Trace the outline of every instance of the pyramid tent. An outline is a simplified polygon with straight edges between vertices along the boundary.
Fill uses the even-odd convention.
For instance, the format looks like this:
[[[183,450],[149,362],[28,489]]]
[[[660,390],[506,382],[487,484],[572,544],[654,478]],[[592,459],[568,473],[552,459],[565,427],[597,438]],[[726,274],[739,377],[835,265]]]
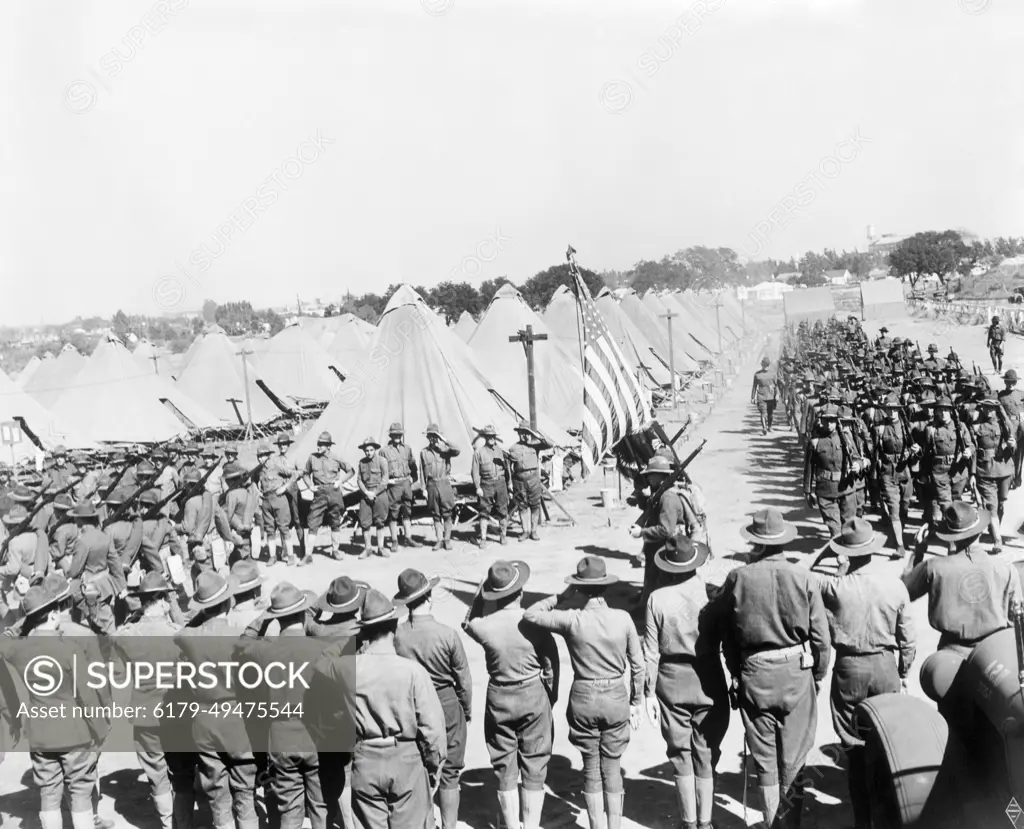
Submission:
[[[163,349],[157,347],[147,340],[141,340],[132,352],[133,357],[142,369],[150,371],[169,379],[173,378],[175,373],[168,353]]]
[[[560,285],[553,294],[542,316],[544,322],[562,346],[564,350],[572,356],[575,365],[580,366],[582,358],[579,339],[580,334],[576,299],[570,288],[565,285]]]
[[[646,375],[646,382],[665,387],[669,386],[671,381],[667,355],[660,354],[647,337],[622,310],[613,295],[606,288],[601,291],[596,301],[596,306],[626,359],[632,362],[631,368]],[[675,365],[676,372],[690,372],[698,370],[696,362],[690,361],[685,365]]]
[[[357,370],[357,364],[364,360],[376,329],[371,325],[353,314],[349,313],[336,318],[338,324],[326,352],[339,363],[343,370],[353,371]]]
[[[625,293],[620,301],[619,306],[623,312],[645,335],[658,354],[667,356],[669,352],[667,334],[665,329],[656,315],[640,298],[634,291],[630,290]],[[676,352],[678,364],[680,354],[686,359],[694,360],[689,353],[681,348],[677,348]],[[704,361],[709,359],[702,350],[696,353],[704,354],[699,360]],[[677,337],[673,336],[673,346],[675,346]]]
[[[88,362],[74,378],[74,383],[60,395],[53,407],[53,412],[75,428],[86,438],[98,442],[158,442],[187,434],[192,427],[203,428],[217,425],[215,416],[186,394],[171,381],[153,373],[143,371],[125,346],[115,336],[107,335],[97,346]]]
[[[712,359],[717,349],[717,334],[714,330],[713,315],[709,328],[707,310],[697,311],[678,300],[680,295],[672,293],[666,293],[658,297],[658,301],[668,310],[679,315],[679,320],[673,320],[674,326],[678,326],[677,330],[684,332],[689,339],[684,339],[688,349],[692,351],[691,340],[696,345],[703,359],[707,360]]]
[[[717,298],[704,295],[697,295],[697,301],[714,310],[714,303],[718,302],[723,327],[731,332],[734,337],[738,340],[743,338],[745,331],[744,323],[739,313],[733,310],[728,301],[729,294],[724,291]]]
[[[461,337],[463,341],[468,342],[477,328],[477,323],[469,313],[464,309],[453,327],[454,331]]]
[[[339,454],[353,463],[359,456],[358,444],[368,435],[384,441],[390,422],[399,421],[404,425],[407,443],[417,452],[427,443],[423,433],[431,422],[436,422],[444,435],[462,451],[452,462],[453,475],[465,481],[469,477],[477,428],[492,424],[507,446],[515,442],[515,418],[498,404],[482,377],[453,349],[454,334],[428,309],[417,293],[404,285],[391,298],[378,325],[368,353],[366,367],[349,377],[320,417],[294,445],[289,455],[301,464],[315,448],[317,436],[324,431],[331,432]]]
[[[721,326],[721,339],[723,347],[730,344],[741,336],[742,332],[737,333],[728,312],[723,308],[716,309],[716,297],[710,293],[696,294],[692,289],[677,293],[672,296],[679,305],[690,310],[693,315],[707,321],[705,327],[705,335],[710,341],[711,347],[718,352],[718,330]]]
[[[467,343],[484,368],[500,366],[501,394],[520,412],[529,413],[528,372],[523,343],[508,341],[519,332],[532,325],[534,333],[544,335],[549,339],[534,344],[534,372],[537,410],[544,413],[564,429],[579,429],[582,423],[583,376],[545,323],[526,303],[514,285],[506,283],[495,294]]]
[[[333,357],[299,324],[293,323],[268,340],[262,348],[256,349],[255,362],[262,378],[277,395],[286,395],[296,402],[311,403],[329,401],[348,371]]]
[[[178,373],[178,377],[186,369],[193,356],[199,347],[204,337],[208,334],[226,334],[226,332],[221,326],[215,324],[208,324],[200,334],[193,341],[189,347],[179,359],[177,367]]]
[[[88,359],[81,354],[70,344],[66,344],[56,357],[43,361],[26,383],[24,389],[47,409],[52,408],[61,395],[75,380],[77,374],[87,364]]]
[[[32,459],[42,450],[49,450],[61,444],[70,449],[94,448],[94,446],[60,418],[52,414],[26,392],[18,387],[4,372],[0,371],[0,422],[16,421],[21,428],[21,439],[11,446],[5,446],[0,460],[10,462],[12,453],[15,462]],[[32,440],[33,436],[41,448]]]
[[[25,385],[39,367],[42,361],[34,354],[23,369],[18,374],[14,381],[16,385],[19,389],[23,389]]]
[[[261,375],[251,355],[246,357],[247,363],[243,372],[241,349],[232,343],[224,332],[220,330],[210,330],[194,342],[186,367],[180,371],[176,386],[199,402],[215,415],[220,425],[244,425],[248,417],[246,402],[246,372],[248,376],[248,391],[253,423],[264,423],[274,419],[281,414],[281,410],[264,388],[259,385]]]
[[[695,325],[689,315],[674,305],[671,309],[652,291],[648,291],[640,302],[650,314],[650,319],[654,321],[664,343],[669,343],[668,322],[664,315],[671,311],[678,316],[672,318],[672,346],[675,350],[677,365],[683,357],[698,361],[711,360],[711,354],[697,341],[689,335],[689,331]]]

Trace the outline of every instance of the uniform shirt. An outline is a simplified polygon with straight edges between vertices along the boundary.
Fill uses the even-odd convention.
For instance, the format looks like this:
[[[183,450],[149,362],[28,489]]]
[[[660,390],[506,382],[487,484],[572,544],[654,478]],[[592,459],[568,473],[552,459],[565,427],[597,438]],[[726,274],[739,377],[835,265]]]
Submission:
[[[354,702],[353,714],[357,741],[394,737],[402,741],[416,741],[428,774],[433,778],[447,754],[446,726],[440,701],[425,669],[413,661],[398,655],[388,642],[378,640],[356,655]]]
[[[648,600],[646,611],[643,649],[646,661],[645,694],[649,696],[653,695],[657,677],[660,656],[703,658],[718,651],[719,645],[703,612],[708,603],[708,587],[699,574],[695,574],[683,582],[653,590]]]
[[[156,519],[143,519],[142,526],[141,557],[145,565],[146,570],[152,572],[163,572],[164,568],[160,555],[160,551],[170,540],[173,528],[169,520],[163,517]]]
[[[67,573],[69,579],[78,578],[84,574],[97,574],[107,571],[120,585],[118,593],[123,585],[123,567],[109,536],[96,526],[89,525],[83,527],[76,542],[74,556]]]
[[[452,687],[467,717],[471,717],[471,703],[472,683],[468,661],[461,641],[455,630],[436,621],[432,615],[414,615],[398,627],[394,640],[396,653],[400,656],[413,660],[425,669],[436,690]]]
[[[814,492],[818,497],[836,498],[853,490],[855,465],[861,456],[851,435],[847,436],[846,445],[850,454],[844,471],[844,440],[838,428],[831,433],[812,438],[807,445],[804,478],[804,493]],[[845,470],[846,476],[839,477]]]
[[[631,705],[639,704],[644,686],[645,668],[638,635],[630,615],[622,610],[610,608],[603,597],[591,597],[581,609],[556,609],[560,597],[552,596],[528,608],[523,615],[526,621],[563,636],[566,642],[576,680],[595,680],[618,679],[625,675],[628,661],[631,677]]]
[[[1017,569],[1010,564],[990,557],[985,552],[968,552],[930,559],[918,565],[903,578],[911,601],[928,596],[928,612],[929,622],[933,629],[960,642],[973,642],[1008,626],[1011,608],[1021,595],[1021,584]]]
[[[675,488],[670,486],[662,495],[656,510],[647,510],[650,517],[646,525],[641,531],[641,538],[644,543],[644,552],[660,548],[668,538],[676,534],[677,528],[682,526],[687,536],[691,536],[701,526],[698,517],[687,501],[682,498]]]
[[[786,561],[784,552],[780,551],[733,570],[727,575],[711,609],[718,634],[723,640],[727,663],[733,676],[739,676],[742,658],[746,653],[790,647],[808,643],[815,663],[813,668],[815,680],[821,682],[827,670],[831,654],[831,642],[827,616],[817,582],[809,570]]]
[[[75,547],[79,534],[78,528],[73,521],[66,521],[59,524],[51,531],[49,548],[52,563],[55,567],[68,556],[73,556]]]
[[[328,452],[323,455],[313,454],[307,459],[304,472],[308,482],[315,488],[332,485],[339,479],[341,472],[349,473],[353,471],[350,465]]]
[[[439,441],[436,449],[429,446],[422,450],[420,454],[420,465],[424,480],[428,482],[433,481],[448,480],[451,473],[451,459],[461,454],[459,449],[443,441]]]
[[[965,424],[961,423],[959,430],[959,442],[957,425],[951,421],[949,423],[929,426],[926,432],[925,453],[933,473],[959,475],[966,475],[972,462],[962,457],[956,458],[958,450],[963,451],[973,449],[973,441]]]
[[[1005,331],[1000,324],[990,324],[987,336],[987,345],[1001,344],[1005,338]]]
[[[123,565],[128,565],[134,558],[136,553],[141,549],[142,537],[142,520],[119,520],[108,525],[105,529],[105,534],[109,537],[111,549],[116,553],[117,557]]]
[[[486,668],[490,679],[499,684],[515,683],[540,676],[547,678],[556,688],[559,665],[557,646],[551,633],[527,622],[521,607],[509,606],[487,615],[469,619],[463,626],[465,633],[484,648]]]
[[[299,469],[296,463],[285,455],[278,454],[267,459],[262,468],[259,478],[259,485],[264,495],[272,495],[278,489],[299,475]]]
[[[482,483],[493,482],[503,478],[503,471],[505,463],[503,453],[500,447],[489,448],[485,445],[476,449],[473,455],[471,472],[474,486],[479,489]]]
[[[29,579],[36,570],[37,546],[39,542],[38,534],[33,531],[26,531],[10,538],[8,545],[7,556],[0,569],[0,575],[12,578],[20,576]]]
[[[180,479],[177,471],[173,465],[166,465],[155,480],[155,486],[159,488],[161,493],[161,501],[172,495],[180,485]]]
[[[945,369],[946,365],[945,359],[936,356],[934,357],[930,357],[923,361],[924,368],[930,372],[941,371]]]
[[[59,466],[55,463],[50,466],[44,471],[42,489],[44,492],[51,487],[59,489],[64,489],[71,483],[71,479],[78,476],[78,471],[72,464],[65,462],[63,466]]]
[[[896,651],[899,655],[898,666],[900,678],[905,678],[909,672],[916,654],[916,639],[907,589],[902,581],[889,575],[871,570],[871,564],[867,567],[841,577],[819,576],[822,599],[829,619],[833,645],[838,656],[875,654],[885,651]]]
[[[358,478],[360,490],[365,494],[378,494],[386,489],[389,478],[389,465],[387,460],[381,453],[377,453],[371,458],[361,458],[358,464]]]
[[[414,455],[410,447],[404,444],[397,444],[389,443],[378,453],[386,460],[391,480],[398,480],[409,477],[415,482],[418,478],[418,471]]]
[[[537,450],[530,444],[520,442],[512,445],[509,451],[509,459],[512,464],[512,471],[514,476],[522,480],[528,478],[539,477],[540,471],[540,463]]]
[[[236,533],[245,536],[252,530],[251,520],[249,520],[249,501],[250,491],[246,488],[234,488],[227,492],[224,499],[224,507],[229,526]]]
[[[910,437],[901,419],[897,417],[893,421],[876,427],[877,445],[879,456],[879,464],[883,473],[891,474],[896,472],[905,450],[910,446]]]
[[[118,648],[126,660],[151,661],[177,661],[180,653],[173,639],[181,630],[181,625],[161,614],[148,612],[137,620],[118,628]],[[131,706],[143,708],[134,719],[135,726],[157,727],[160,721],[151,715],[156,707],[164,702],[168,692],[168,688],[161,688],[155,676],[151,678],[140,677],[132,688]],[[137,646],[132,641],[124,641],[121,637],[144,638]],[[160,647],[154,642],[155,638],[166,639],[166,647]],[[177,605],[172,597],[172,607]],[[159,653],[152,652],[158,647]]]
[[[213,503],[211,494],[204,493],[193,496],[186,501],[183,512],[182,528],[186,532],[188,543],[201,543],[209,532],[213,519]]]
[[[1012,422],[1017,423],[1020,421],[1020,416],[1024,410],[1024,393],[1020,390],[1016,388],[999,390],[998,397],[1003,409]]]
[[[751,391],[751,397],[758,401],[771,401],[776,400],[778,379],[776,371],[770,367],[758,370],[754,376]]]
[[[204,620],[200,625],[184,628],[175,635],[174,640],[180,650],[183,659],[198,665],[203,662],[230,662],[233,658],[233,650],[243,630],[221,616]],[[194,688],[189,691],[199,703],[216,703],[235,700],[236,682],[228,689],[224,674],[215,672],[221,681],[213,683],[197,681]],[[224,640],[218,644],[213,640],[217,638]],[[211,689],[202,686],[214,684]]]
[[[980,477],[986,479],[996,479],[1009,476],[1014,473],[1013,453],[1006,445],[1003,439],[1003,430],[1000,423],[993,420],[978,423],[974,428],[974,434],[977,444],[977,453],[975,461],[976,474]]]

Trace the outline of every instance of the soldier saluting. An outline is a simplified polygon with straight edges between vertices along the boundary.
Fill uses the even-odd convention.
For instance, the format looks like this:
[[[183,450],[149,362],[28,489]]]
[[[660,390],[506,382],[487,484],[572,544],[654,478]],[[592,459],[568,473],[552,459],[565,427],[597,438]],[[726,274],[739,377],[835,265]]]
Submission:
[[[549,444],[532,429],[528,421],[522,419],[516,429],[519,441],[509,449],[507,454],[511,465],[514,502],[520,516],[522,529],[519,539],[521,543],[528,537],[533,540],[539,540],[538,527],[540,523],[543,488],[538,450],[550,448]],[[530,521],[526,521],[529,514]]]
[[[454,494],[451,483],[451,459],[459,455],[461,451],[444,438],[437,423],[430,423],[425,431],[429,445],[420,452],[420,462],[424,483],[428,508],[432,515],[436,539],[432,550],[451,549],[452,518],[454,507]]]

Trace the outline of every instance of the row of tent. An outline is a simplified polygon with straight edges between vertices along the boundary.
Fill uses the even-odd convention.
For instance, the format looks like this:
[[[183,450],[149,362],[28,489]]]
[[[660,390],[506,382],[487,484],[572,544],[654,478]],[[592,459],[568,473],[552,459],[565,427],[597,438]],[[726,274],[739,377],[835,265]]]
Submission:
[[[508,339],[527,326],[548,338],[534,344],[538,426],[558,445],[571,446],[582,419],[583,383],[575,296],[567,289],[559,289],[542,315],[532,311],[515,288],[507,284],[497,293],[478,323],[463,318],[452,329],[407,285],[393,295],[376,328],[355,316],[302,319],[270,338],[231,338],[218,326],[211,326],[181,355],[169,355],[143,341],[133,353],[112,335],[102,340],[88,358],[68,346],[55,357],[30,363],[14,382],[0,374],[0,421],[19,419],[39,442],[85,448],[104,442],[160,442],[193,430],[234,427],[250,422],[263,425],[284,415],[299,416],[307,405],[328,403],[317,421],[293,447],[295,457],[305,460],[318,433],[330,430],[341,453],[350,453],[366,434],[385,436],[389,422],[403,421],[410,444],[417,447],[429,422],[438,422],[448,438],[465,449],[453,465],[454,473],[468,476],[474,428],[492,424],[507,443],[514,441],[518,419],[528,415],[527,365],[522,344]],[[604,289],[594,301],[628,366],[647,388],[669,386],[671,362],[681,377],[697,372],[715,360],[719,336],[712,298],[693,294],[616,295]],[[728,294],[717,311],[724,347],[744,334],[743,308]],[[667,314],[672,312],[672,348],[668,343]],[[27,455],[34,449],[28,442],[20,449]]]

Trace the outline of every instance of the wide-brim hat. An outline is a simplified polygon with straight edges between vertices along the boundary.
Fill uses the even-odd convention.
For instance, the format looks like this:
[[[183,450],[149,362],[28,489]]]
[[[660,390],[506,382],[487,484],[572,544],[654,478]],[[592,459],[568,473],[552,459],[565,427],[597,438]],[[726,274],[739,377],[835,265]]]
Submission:
[[[529,578],[531,573],[531,568],[525,561],[515,561],[497,560],[489,568],[487,577],[481,590],[481,597],[487,601],[495,601],[514,594],[522,589]]]
[[[436,576],[429,578],[421,572],[412,568],[407,568],[398,576],[398,591],[393,598],[395,604],[407,605],[413,603],[426,596],[440,583],[440,577]]]
[[[229,599],[235,594],[236,590],[234,582],[213,571],[204,571],[197,576],[194,596],[189,605],[190,610],[202,610],[219,604]]]
[[[68,511],[68,516],[72,518],[98,518],[98,513],[94,504],[90,501],[85,501],[80,503]],[[117,504],[123,503],[123,499],[117,502]],[[107,503],[113,503],[109,501]]]
[[[301,590],[288,582],[281,582],[274,587],[271,593],[270,604],[264,614],[269,618],[277,618],[302,613],[315,605],[317,597],[313,591]]]
[[[26,486],[18,484],[14,487],[9,494],[10,499],[16,503],[32,503],[38,495]]]
[[[23,615],[27,618],[48,612],[56,606],[60,600],[42,585],[37,585],[29,588],[22,599],[21,608]]]
[[[379,625],[395,622],[398,618],[396,609],[392,601],[379,591],[371,588],[367,593],[364,600],[361,617],[356,624],[359,629],[364,629]]]
[[[358,444],[358,448],[362,449],[368,446],[372,446],[379,449],[380,448],[380,444],[376,439],[371,436],[366,436],[362,442]]]
[[[265,579],[260,573],[257,564],[250,559],[239,559],[230,567],[229,579],[233,581],[235,593],[244,592],[255,588],[264,583]]]
[[[62,445],[58,445],[51,451],[51,456],[55,458],[58,457],[66,457],[68,453],[66,447]]]
[[[485,438],[492,437],[500,440],[498,433],[493,425],[488,424],[480,428],[474,427],[474,431],[476,431],[478,435]]]
[[[875,532],[870,522],[862,518],[855,517],[845,522],[842,526],[839,535],[833,538],[830,542],[831,549],[838,554],[853,557],[867,556],[878,552],[884,545],[885,540],[883,535]]]
[[[273,454],[273,450],[270,444],[265,443],[261,443],[257,445],[256,452],[257,457],[264,455],[268,455]]]
[[[838,419],[840,415],[839,406],[832,404],[822,407],[819,413],[819,419],[823,420],[826,419]]]
[[[1018,381],[1018,375],[1015,369],[1008,369],[1004,374],[1002,379],[1007,380]]]
[[[155,571],[150,571],[145,574],[137,587],[133,588],[131,592],[136,595],[155,594],[160,594],[173,592],[176,589],[164,578],[163,574]]]
[[[233,462],[226,464],[221,474],[225,481],[241,479],[247,474],[247,470],[237,462]]]
[[[978,536],[985,532],[989,525],[990,515],[987,510],[977,508],[963,501],[956,501],[944,510],[942,526],[935,533],[940,540],[948,542],[958,541]]]
[[[334,441],[330,433],[325,431],[320,434],[317,439],[317,445],[333,445]]]
[[[668,573],[686,573],[694,571],[706,561],[710,551],[706,544],[695,542],[685,536],[671,536],[666,541],[664,545],[655,553],[654,562],[657,568]]]
[[[345,613],[357,611],[361,605],[366,594],[370,587],[368,583],[352,580],[346,575],[333,580],[328,589],[318,599],[316,605],[320,610],[332,613]]]
[[[281,433],[283,434],[278,435],[275,441],[276,445],[289,445],[293,443],[292,437],[286,433]]]
[[[425,435],[429,435],[433,434],[439,436],[441,435],[440,426],[436,423],[430,423],[426,428]]]
[[[641,474],[645,476],[652,473],[670,475],[672,474],[672,465],[668,458],[661,455],[655,455],[644,468]]]
[[[42,585],[54,598],[56,602],[61,602],[71,596],[71,583],[58,571],[49,574],[42,580]]]
[[[28,511],[19,504],[15,506],[2,517],[3,524],[10,526],[15,526],[25,521],[28,517]]]
[[[797,527],[784,519],[781,512],[777,509],[769,507],[753,514],[752,522],[747,527],[739,529],[741,536],[753,543],[768,546],[779,546],[789,543],[797,537],[798,533]]]
[[[618,582],[618,577],[607,573],[606,565],[603,559],[597,556],[586,556],[577,564],[576,573],[565,578],[565,583],[575,586],[606,586]]]
[[[397,434],[404,435],[404,428],[401,422],[395,422],[391,423],[388,429],[388,434],[391,435]]]

